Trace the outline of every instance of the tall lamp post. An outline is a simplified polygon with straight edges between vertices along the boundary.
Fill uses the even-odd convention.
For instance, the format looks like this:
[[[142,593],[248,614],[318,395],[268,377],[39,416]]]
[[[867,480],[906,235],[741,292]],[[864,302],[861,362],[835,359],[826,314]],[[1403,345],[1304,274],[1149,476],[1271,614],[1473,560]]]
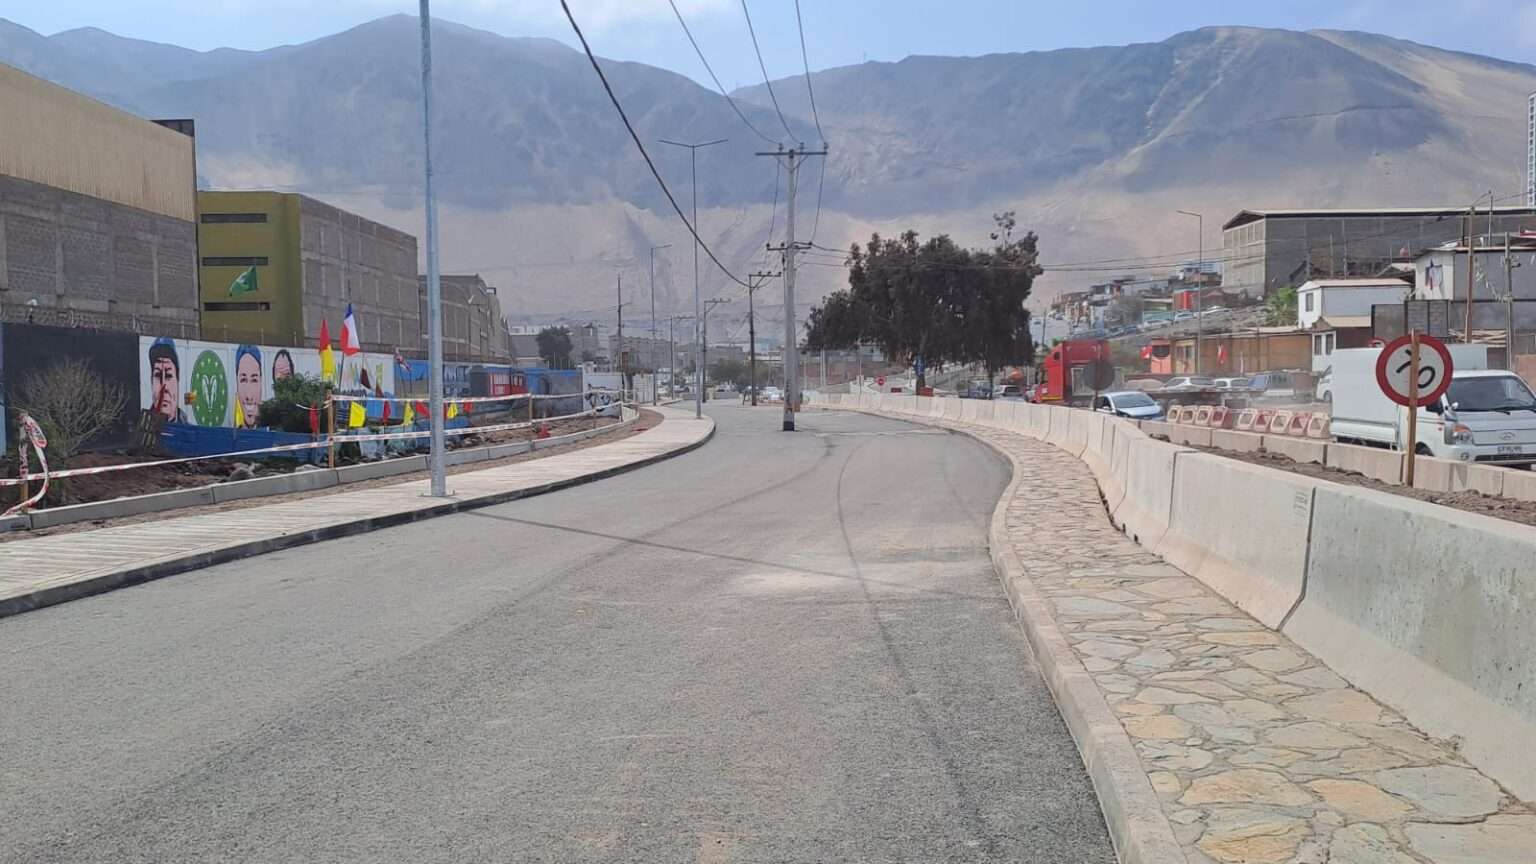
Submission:
[[[660,143],[686,148],[690,153],[691,182],[692,190],[692,222],[694,234],[694,251],[693,258],[695,314],[695,344],[697,352],[695,405],[696,419],[702,419],[702,403],[704,383],[704,364],[702,336],[700,330],[703,318],[699,279],[699,226],[697,205],[696,158],[697,151],[702,148],[724,143],[729,139],[723,138],[700,143],[685,143],[659,138]]]
[[[420,20],[422,95],[422,119],[424,152],[424,199],[426,234],[429,379],[430,451],[430,496],[446,497],[443,384],[441,279],[439,271],[437,213],[433,184],[433,168],[431,142],[432,119],[431,48],[429,0],[420,0]]]
[[[664,244],[650,247],[651,340],[650,352],[650,360],[653,397],[653,406],[659,404],[659,396],[658,375],[659,369],[656,356],[656,345],[658,338],[656,311],[655,273],[654,269],[655,257],[655,251],[671,248],[672,244]]]
[[[1197,230],[1196,299],[1195,305],[1196,329],[1195,349],[1193,367],[1193,374],[1200,374],[1203,322],[1203,215],[1199,213],[1177,209],[1176,213],[1197,219]]]

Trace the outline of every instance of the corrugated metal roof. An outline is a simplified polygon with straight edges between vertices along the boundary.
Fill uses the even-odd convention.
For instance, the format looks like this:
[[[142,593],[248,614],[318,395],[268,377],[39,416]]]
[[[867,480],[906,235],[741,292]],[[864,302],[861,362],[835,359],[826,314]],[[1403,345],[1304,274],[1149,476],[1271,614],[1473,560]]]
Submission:
[[[1468,211],[1464,206],[1451,207],[1423,208],[1365,208],[1241,210],[1223,225],[1224,230],[1243,225],[1262,219],[1283,218],[1411,217],[1460,217]],[[1505,206],[1492,208],[1495,215],[1536,215],[1536,209],[1523,206]],[[1482,208],[1477,211],[1483,215],[1488,212],[1487,208]]]

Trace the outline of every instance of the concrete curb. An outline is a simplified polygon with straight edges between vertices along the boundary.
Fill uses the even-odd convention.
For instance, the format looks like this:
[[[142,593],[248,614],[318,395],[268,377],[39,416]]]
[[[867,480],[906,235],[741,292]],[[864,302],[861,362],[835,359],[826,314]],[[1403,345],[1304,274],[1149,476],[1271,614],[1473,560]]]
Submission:
[[[366,517],[309,530],[227,546],[213,551],[176,556],[70,583],[46,588],[0,600],[0,618],[224,563],[304,545],[361,534],[431,518],[499,504],[570,488],[625,473],[681,455],[701,447],[713,437],[715,426],[712,420],[704,436],[667,451],[642,458],[629,463],[533,486],[462,499],[452,499],[430,507],[380,516]]]
[[[920,417],[903,417],[911,422],[951,429],[986,445],[1009,463],[1012,477],[990,519],[989,546],[992,561],[1042,675],[1074,740],[1094,787],[1120,864],[1184,864],[1187,860],[1127,733],[1056,623],[1051,605],[1035,588],[1008,536],[1007,511],[1021,483],[1016,457],[971,430],[954,423],[939,423]],[[843,406],[826,406],[882,416],[877,412]]]

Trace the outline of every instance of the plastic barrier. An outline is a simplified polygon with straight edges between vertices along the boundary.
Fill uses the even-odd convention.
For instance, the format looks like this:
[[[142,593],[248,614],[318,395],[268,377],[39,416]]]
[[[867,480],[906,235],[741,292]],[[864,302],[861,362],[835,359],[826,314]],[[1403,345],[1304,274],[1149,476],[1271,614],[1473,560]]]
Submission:
[[[1275,411],[1268,425],[1262,431],[1270,434],[1283,435],[1289,427],[1293,412],[1286,410]]]
[[[1209,427],[1211,423],[1212,411],[1212,406],[1202,405],[1195,408],[1193,420],[1194,425],[1202,427]]]
[[[1530,598],[1536,597],[1536,529],[1371,490],[1323,483],[1316,492],[1306,597],[1283,631],[1353,683],[1395,708],[1430,736],[1461,739],[1460,754],[1528,801],[1536,798],[1536,760],[1530,757],[1530,743],[1536,736],[1536,651],[1536,619]]]
[[[1255,431],[1257,420],[1260,414],[1257,410],[1249,408],[1239,411],[1234,422],[1234,429],[1247,432]]]
[[[1217,406],[1213,408],[1209,418],[1208,426],[1213,429],[1227,429],[1231,428],[1232,420],[1232,412],[1227,406]]]
[[[1312,495],[1319,481],[1250,464],[1213,454],[1186,454],[1179,458],[1173,488],[1170,523],[1166,534],[1154,550],[1170,563],[1196,577],[1269,627],[1278,627],[1304,592]]]
[[[1331,418],[1327,415],[1319,412],[1312,415],[1307,427],[1305,435],[1309,438],[1326,440],[1331,438]]]
[[[1298,412],[1292,416],[1291,420],[1286,429],[1284,434],[1300,437],[1305,437],[1313,415],[1311,412]]]

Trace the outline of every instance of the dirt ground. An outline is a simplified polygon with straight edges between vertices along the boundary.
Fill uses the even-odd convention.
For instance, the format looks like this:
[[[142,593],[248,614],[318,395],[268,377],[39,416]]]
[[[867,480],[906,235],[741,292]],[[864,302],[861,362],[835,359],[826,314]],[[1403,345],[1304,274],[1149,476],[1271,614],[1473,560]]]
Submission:
[[[114,519],[83,522],[32,531],[17,531],[0,535],[0,543],[48,535],[163,519],[167,517],[232,510],[425,479],[429,473],[424,471],[358,482],[322,490],[261,497]],[[663,418],[658,412],[642,409],[638,420],[630,426],[583,440],[496,460],[471,463],[447,467],[446,473],[450,475],[520,463],[618,441],[659,425]],[[174,474],[173,478],[186,480],[178,486],[163,486],[146,490],[150,492],[213,484],[226,475],[237,461],[209,460],[226,464],[222,473],[202,474]],[[593,420],[584,419],[551,424],[551,435],[566,434],[592,428]],[[118,472],[123,475],[167,471],[181,466],[166,466],[162,468]],[[501,443],[533,437],[524,433],[523,438],[503,437],[479,443]],[[614,425],[616,421],[609,418],[599,418],[603,425]],[[292,472],[288,471],[266,471],[257,476]],[[497,434],[502,437],[522,433],[518,431]],[[146,493],[125,492],[121,495]]]
[[[1266,451],[1252,452],[1240,452],[1204,447],[1193,447],[1195,449],[1233,459],[1332,482],[1369,488],[1388,493],[1531,526],[1536,526],[1536,502],[1485,495],[1474,491],[1450,493],[1425,490],[1384,483],[1357,473],[1328,467],[1314,463],[1299,463],[1283,455]]]

